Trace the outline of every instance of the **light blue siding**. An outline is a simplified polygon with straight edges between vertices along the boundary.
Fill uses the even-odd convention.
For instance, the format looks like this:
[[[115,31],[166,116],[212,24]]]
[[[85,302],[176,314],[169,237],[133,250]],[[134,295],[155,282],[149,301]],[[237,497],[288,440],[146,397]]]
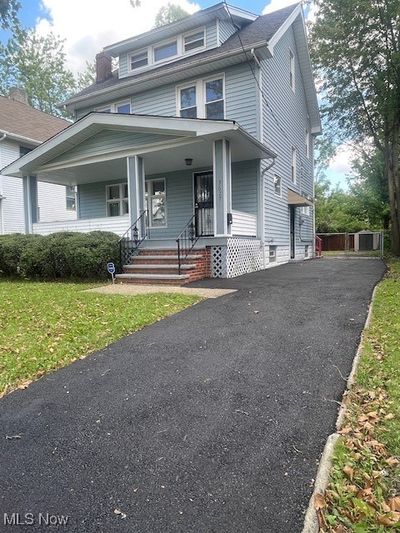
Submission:
[[[148,114],[166,116],[176,116],[176,89],[175,85],[165,85],[156,89],[142,93],[137,94],[132,98],[133,104],[133,112],[140,114]]]
[[[79,145],[60,156],[52,160],[51,163],[60,163],[64,161],[84,155],[86,157],[101,155],[110,151],[139,148],[149,144],[169,141],[176,139],[176,137],[156,134],[124,132],[105,130],[84,141]]]
[[[220,44],[224,43],[227,39],[237,31],[233,24],[229,21],[223,20],[219,20],[219,44]]]
[[[287,191],[289,187],[304,195],[313,195],[313,156],[312,149],[309,158],[305,153],[305,135],[306,129],[310,130],[306,99],[298,61],[293,29],[290,28],[275,47],[273,57],[262,61],[262,79],[263,89],[268,106],[263,102],[263,138],[265,143],[279,155],[273,168],[264,174],[265,237],[265,242],[288,247],[289,243],[289,210],[287,200]],[[299,223],[299,208],[296,208],[296,229],[297,251],[304,250],[305,244],[312,244],[312,209],[309,217],[304,217],[305,221],[300,230]],[[289,73],[289,50],[292,50],[296,58],[295,73],[296,85],[294,94],[290,86]],[[291,166],[292,146],[296,147],[298,152],[297,161],[297,184],[293,184],[291,180]],[[275,174],[282,179],[282,199],[275,194],[273,180]],[[261,168],[265,168],[267,163],[263,162]]]
[[[218,21],[214,20],[206,26],[206,49],[210,49],[215,47],[219,45],[217,38],[217,22]]]
[[[174,238],[180,233],[192,215],[194,207],[193,200],[193,173],[206,169],[191,169],[163,174],[146,176],[146,180],[157,178],[166,178],[166,195],[167,223],[166,227],[151,229],[151,237],[155,239]],[[257,214],[257,178],[258,160],[252,160],[232,164],[232,209],[252,214]],[[78,192],[79,218],[85,219],[90,218],[100,218],[106,216],[106,186],[111,184],[124,183],[126,179],[78,185]]]
[[[246,212],[246,213],[256,215],[257,213],[257,177],[259,164],[259,160],[251,160],[235,163],[232,166],[232,209],[234,210]]]
[[[259,139],[259,132],[257,110],[258,93],[255,80],[252,75],[249,65],[245,62],[225,70],[226,113],[226,118],[231,119],[236,121],[253,136]]]

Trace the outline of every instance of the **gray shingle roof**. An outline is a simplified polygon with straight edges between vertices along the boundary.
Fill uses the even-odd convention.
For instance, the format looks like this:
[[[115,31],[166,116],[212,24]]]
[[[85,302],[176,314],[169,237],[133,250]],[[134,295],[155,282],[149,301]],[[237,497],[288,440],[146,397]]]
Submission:
[[[157,73],[161,75],[177,68],[184,68],[186,64],[193,62],[194,57],[200,61],[206,59],[212,60],[213,58],[232,51],[241,49],[241,40],[245,48],[249,48],[253,45],[263,42],[267,44],[274,35],[299,4],[297,3],[269,14],[259,16],[258,18],[244,27],[238,32],[234,34],[230,37],[219,47],[207,50],[194,56],[186,57],[151,70],[152,74]],[[116,87],[122,83],[140,81],[148,75],[150,71],[123,78],[118,78],[118,71],[114,71],[112,77],[103,82],[93,84],[76,94],[73,98],[85,96],[110,87]]]

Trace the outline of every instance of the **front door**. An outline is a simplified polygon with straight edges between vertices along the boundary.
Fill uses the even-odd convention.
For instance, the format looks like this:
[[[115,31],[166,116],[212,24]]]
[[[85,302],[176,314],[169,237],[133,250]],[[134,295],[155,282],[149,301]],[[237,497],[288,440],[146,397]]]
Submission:
[[[213,236],[214,232],[214,204],[213,181],[213,173],[211,172],[194,173],[194,196],[195,216],[196,236]]]
[[[290,232],[290,257],[291,259],[295,259],[295,237],[296,239],[295,232],[295,208],[292,204],[290,207],[289,205],[289,210]]]

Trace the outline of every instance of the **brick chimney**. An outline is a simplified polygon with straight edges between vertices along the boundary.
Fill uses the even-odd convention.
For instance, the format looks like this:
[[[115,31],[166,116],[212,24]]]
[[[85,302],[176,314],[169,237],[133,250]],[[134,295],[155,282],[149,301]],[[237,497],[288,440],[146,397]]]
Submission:
[[[100,52],[100,53],[96,55],[96,83],[100,83],[109,79],[112,75],[112,66],[111,57],[104,52]]]
[[[16,101],[29,105],[27,93],[24,89],[16,87],[11,87],[9,93],[9,98]]]

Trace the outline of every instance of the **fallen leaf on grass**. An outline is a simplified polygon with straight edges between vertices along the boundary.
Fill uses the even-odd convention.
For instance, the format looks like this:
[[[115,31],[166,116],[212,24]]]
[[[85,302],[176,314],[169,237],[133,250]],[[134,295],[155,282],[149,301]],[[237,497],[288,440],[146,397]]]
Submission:
[[[352,482],[354,475],[354,470],[351,466],[347,465],[343,468],[343,471],[349,478]]]
[[[325,508],[326,506],[326,501],[323,495],[318,493],[317,493],[314,498],[314,504],[315,508],[317,511]]]
[[[399,524],[400,518],[400,513],[396,512],[391,512],[390,514],[384,515],[378,515],[377,520],[379,524],[386,526],[394,526]]]
[[[388,414],[384,417],[386,421],[387,420],[391,420],[395,417],[393,413],[390,413]]]
[[[390,457],[386,459],[386,463],[390,465],[391,466],[395,466],[399,464],[400,462],[399,460],[394,457]]]
[[[400,496],[396,496],[389,499],[388,504],[390,508],[391,511],[400,511]]]

